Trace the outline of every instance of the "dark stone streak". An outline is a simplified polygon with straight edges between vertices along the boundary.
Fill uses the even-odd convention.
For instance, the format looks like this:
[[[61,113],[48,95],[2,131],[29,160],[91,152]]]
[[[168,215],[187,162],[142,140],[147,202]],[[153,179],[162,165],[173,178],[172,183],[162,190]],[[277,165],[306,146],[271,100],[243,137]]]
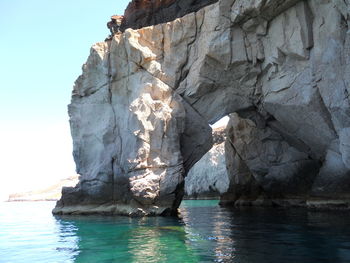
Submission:
[[[124,19],[121,26],[121,31],[124,32],[128,28],[138,29],[144,27],[172,21],[189,13],[195,12],[202,8],[206,6],[214,3],[219,0],[134,0],[129,3],[126,9],[124,15]]]

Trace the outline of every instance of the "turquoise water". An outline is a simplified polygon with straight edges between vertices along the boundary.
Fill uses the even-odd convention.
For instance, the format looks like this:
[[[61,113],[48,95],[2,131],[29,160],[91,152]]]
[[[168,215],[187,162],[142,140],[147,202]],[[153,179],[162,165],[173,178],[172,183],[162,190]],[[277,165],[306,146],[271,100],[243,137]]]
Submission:
[[[325,262],[350,262],[350,214],[338,212],[314,212],[298,209],[251,209],[227,210],[217,206],[217,201],[184,201],[181,207],[181,218],[148,218],[106,217],[95,216],[55,217],[51,215],[51,210],[54,206],[54,202],[18,203],[0,203],[0,262],[46,262],[121,262],[223,262],[246,263],[269,263],[296,262],[300,263]]]

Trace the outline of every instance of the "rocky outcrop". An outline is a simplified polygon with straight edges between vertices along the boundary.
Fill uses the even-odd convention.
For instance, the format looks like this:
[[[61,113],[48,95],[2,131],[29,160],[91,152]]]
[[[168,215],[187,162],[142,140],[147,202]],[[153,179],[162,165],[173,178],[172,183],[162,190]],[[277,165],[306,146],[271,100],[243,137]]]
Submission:
[[[232,114],[231,119],[228,125],[228,138],[225,147],[227,153],[226,158],[228,166],[228,172],[232,177],[230,181],[231,183],[228,195],[233,195],[228,200],[234,200],[236,205],[259,204],[271,204],[272,200],[276,205],[279,202],[289,202],[296,205],[306,200],[312,187],[315,178],[319,172],[320,162],[309,157],[306,153],[301,151],[296,147],[287,143],[281,135],[268,126],[264,126],[265,122],[259,114],[253,113],[248,120],[241,118],[236,114]]]
[[[137,215],[174,214],[183,196],[184,176],[198,159],[209,150],[212,144],[210,128],[205,119],[201,116],[179,95],[171,87],[173,79],[151,74],[150,70],[160,67],[159,59],[163,56],[172,61],[177,57],[176,53],[167,51],[157,46],[143,47],[147,42],[172,46],[174,36],[162,36],[162,25],[156,33],[153,28],[146,28],[139,31],[128,31],[124,34],[118,34],[110,41],[96,44],[91,50],[91,54],[83,69],[83,74],[76,81],[69,110],[71,129],[74,145],[73,153],[78,172],[81,176],[79,184],[74,188],[64,188],[62,197],[53,213],[96,213]],[[159,38],[165,38],[158,43]]]
[[[123,31],[128,28],[138,29],[144,27],[172,21],[185,15],[197,11],[205,6],[212,4],[219,0],[132,0],[127,7],[125,11],[124,19],[121,28],[122,32]]]
[[[230,184],[227,193],[222,196],[222,203],[296,205],[349,207],[350,169],[349,44],[349,2],[336,0],[273,0],[267,1],[221,0],[170,22],[136,30],[126,29],[124,33],[115,35],[112,40],[94,45],[81,77],[76,82],[69,111],[74,147],[74,156],[81,179],[77,187],[65,190],[53,213],[118,213],[134,215],[167,214],[175,213],[183,194],[183,179],[189,170],[211,147],[211,132],[208,125],[233,112],[226,150],[226,162],[228,166]]]
[[[221,127],[213,130],[213,147],[191,168],[185,179],[185,198],[190,199],[202,199],[219,198],[220,195],[226,193],[229,185],[229,181],[226,169],[225,156],[225,138],[226,136],[225,127]]]
[[[250,28],[251,23],[255,20],[266,21],[263,8],[253,8],[259,13],[258,17],[243,22],[242,29],[247,38],[249,51],[256,52],[251,61],[260,67],[254,91],[257,95],[252,109],[239,109],[239,114],[232,115],[228,130],[229,136],[226,145],[228,169],[231,176],[230,190],[222,198],[224,202],[232,202],[238,205],[254,204],[271,205],[293,205],[315,207],[349,207],[349,191],[350,175],[349,167],[346,168],[346,151],[341,151],[342,145],[347,144],[350,138],[341,136],[348,129],[350,117],[348,91],[347,60],[349,53],[346,47],[348,40],[348,3],[336,1],[301,1],[271,20],[267,20],[264,35],[258,32],[261,26]]]

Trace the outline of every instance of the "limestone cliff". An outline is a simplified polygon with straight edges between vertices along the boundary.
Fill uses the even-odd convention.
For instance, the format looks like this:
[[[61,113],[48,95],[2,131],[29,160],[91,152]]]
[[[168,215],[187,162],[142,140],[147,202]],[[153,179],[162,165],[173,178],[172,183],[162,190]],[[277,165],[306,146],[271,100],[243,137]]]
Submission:
[[[226,145],[226,161],[230,183],[227,192],[222,197],[222,204],[300,205],[350,207],[350,112],[349,99],[350,85],[349,12],[350,2],[346,0],[220,0],[215,3],[166,23],[136,29],[126,29],[124,33],[115,35],[112,40],[95,44],[81,74],[75,85],[69,111],[77,170],[81,177],[77,188],[65,188],[62,196],[53,213],[118,213],[134,215],[174,214],[183,196],[183,179],[189,170],[211,147],[211,132],[209,124],[232,112]]]

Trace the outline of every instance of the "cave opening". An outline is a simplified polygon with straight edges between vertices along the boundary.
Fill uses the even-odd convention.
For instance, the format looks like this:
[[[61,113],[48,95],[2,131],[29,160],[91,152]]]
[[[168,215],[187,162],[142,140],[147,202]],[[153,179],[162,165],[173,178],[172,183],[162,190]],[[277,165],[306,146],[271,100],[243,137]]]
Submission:
[[[184,199],[219,199],[221,194],[225,193],[228,189],[229,181],[226,170],[225,157],[225,149],[226,127],[229,121],[229,116],[228,114],[209,126],[212,128],[212,135],[213,145],[209,151],[203,155],[201,159],[190,169],[185,178],[185,191]]]

